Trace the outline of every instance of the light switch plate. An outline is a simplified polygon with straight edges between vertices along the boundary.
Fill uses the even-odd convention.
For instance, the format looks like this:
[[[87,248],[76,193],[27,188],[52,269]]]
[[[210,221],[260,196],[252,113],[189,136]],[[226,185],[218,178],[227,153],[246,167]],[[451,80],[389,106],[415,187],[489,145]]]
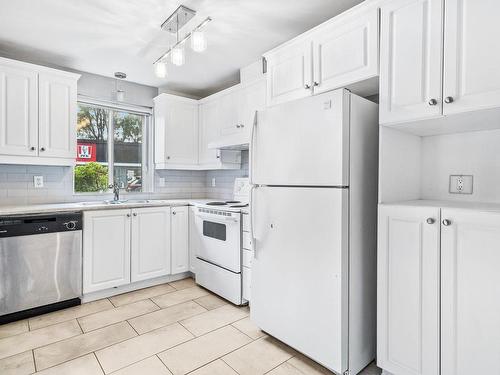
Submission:
[[[449,193],[454,194],[473,194],[473,175],[450,175],[449,186]]]
[[[159,187],[165,187],[165,179],[164,177],[160,177],[159,180]]]
[[[43,176],[34,176],[33,179],[33,183],[35,188],[43,188],[44,184]]]

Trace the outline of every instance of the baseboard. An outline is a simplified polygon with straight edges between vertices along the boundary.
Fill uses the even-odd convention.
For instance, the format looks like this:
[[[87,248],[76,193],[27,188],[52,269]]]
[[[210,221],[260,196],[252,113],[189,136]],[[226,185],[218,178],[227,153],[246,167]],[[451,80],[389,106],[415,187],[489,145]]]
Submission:
[[[125,285],[91,293],[83,295],[81,299],[83,304],[85,303],[101,299],[106,298],[140,289],[158,285],[170,282],[179,280],[193,276],[192,272],[179,273],[181,274],[171,275],[165,276],[149,280],[146,280]]]

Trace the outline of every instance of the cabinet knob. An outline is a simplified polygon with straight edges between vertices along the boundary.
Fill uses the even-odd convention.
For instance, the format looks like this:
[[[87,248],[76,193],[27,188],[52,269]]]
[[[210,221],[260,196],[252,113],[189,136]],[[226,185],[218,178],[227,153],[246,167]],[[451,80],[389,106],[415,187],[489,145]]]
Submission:
[[[244,128],[244,124],[240,124],[240,128]]]
[[[446,226],[450,226],[452,222],[450,221],[452,220],[444,219],[442,222],[443,225]]]
[[[42,151],[45,151],[45,147],[42,147],[41,146],[40,151],[44,152]]]
[[[438,104],[438,101],[435,99],[430,99],[428,103],[430,106],[434,106]]]
[[[305,89],[309,89],[312,87],[308,84],[305,84],[304,87]]]
[[[137,213],[133,213],[133,216],[137,216]]]
[[[454,98],[450,96],[449,96],[447,97],[446,97],[444,101],[445,101],[445,103],[449,104],[454,102]]]
[[[172,215],[176,215],[176,212],[174,211],[172,211]]]
[[[433,224],[435,223],[435,219],[433,218],[429,218],[425,221],[429,224]]]
[[[319,82],[314,81],[313,85],[316,87],[320,85]]]
[[[241,127],[238,123],[236,126],[236,128],[240,128]]]
[[[220,155],[217,155],[216,158],[219,159],[220,159]]]
[[[170,156],[167,156],[167,160],[170,160]]]
[[[35,151],[36,148],[33,146],[31,147],[30,148],[31,151]]]
[[[127,218],[128,217],[132,216],[130,214],[126,214]]]

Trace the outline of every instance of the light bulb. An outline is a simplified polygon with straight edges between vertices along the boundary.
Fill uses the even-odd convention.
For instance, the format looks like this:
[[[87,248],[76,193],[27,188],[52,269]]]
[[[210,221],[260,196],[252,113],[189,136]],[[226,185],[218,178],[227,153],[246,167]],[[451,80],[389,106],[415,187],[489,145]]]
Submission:
[[[206,50],[207,46],[207,40],[206,40],[204,32],[200,30],[196,30],[195,32],[194,30],[191,36],[191,48],[196,52],[202,52]]]
[[[160,61],[155,64],[155,73],[157,77],[162,78],[166,78],[167,74],[167,65],[164,61]]]
[[[182,66],[185,62],[185,58],[184,49],[182,45],[178,45],[171,50],[171,60],[174,65],[178,66]]]

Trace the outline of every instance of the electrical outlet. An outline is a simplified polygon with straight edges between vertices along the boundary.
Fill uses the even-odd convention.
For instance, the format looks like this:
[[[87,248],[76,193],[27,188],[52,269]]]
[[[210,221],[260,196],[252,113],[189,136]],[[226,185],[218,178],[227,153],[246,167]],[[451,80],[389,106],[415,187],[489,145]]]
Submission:
[[[212,187],[216,187],[216,179],[214,176],[211,181],[211,185]]]
[[[160,177],[159,180],[159,187],[165,187],[165,179],[164,177]]]
[[[454,194],[473,194],[473,175],[450,175],[449,188],[449,193]]]
[[[33,179],[33,183],[35,188],[43,188],[44,184],[43,176],[34,176]]]

